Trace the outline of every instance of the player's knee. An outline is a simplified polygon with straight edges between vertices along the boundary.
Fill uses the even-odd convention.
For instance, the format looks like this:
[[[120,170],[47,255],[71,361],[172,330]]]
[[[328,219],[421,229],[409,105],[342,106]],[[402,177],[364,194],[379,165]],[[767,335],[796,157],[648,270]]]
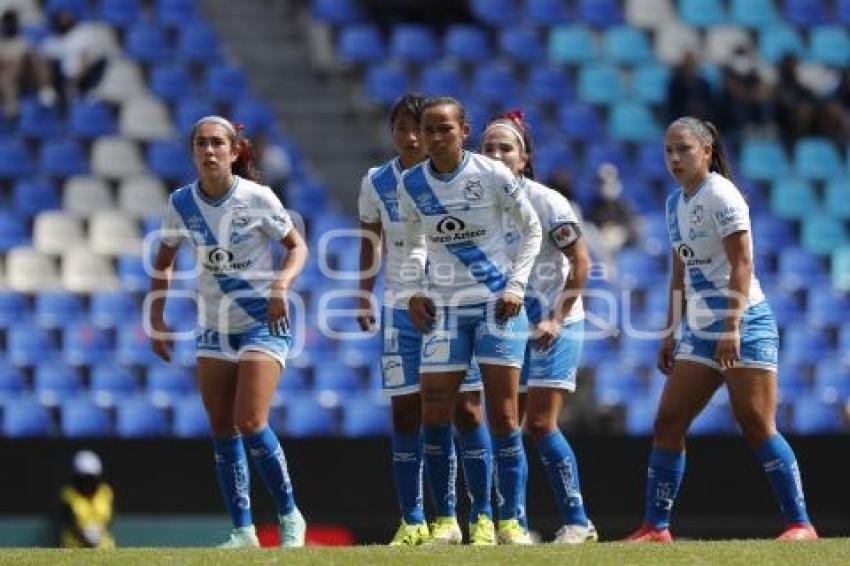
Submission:
[[[749,445],[754,446],[758,446],[774,433],[775,427],[772,419],[754,407],[747,406],[734,409],[735,418],[739,425],[743,436]]]
[[[679,412],[662,409],[660,409],[656,415],[653,427],[653,434],[656,444],[661,445],[678,444],[684,439],[689,423],[688,419]]]
[[[496,411],[492,413],[488,413],[488,422],[489,428],[492,434],[498,436],[504,436],[512,433],[519,428],[516,414],[508,411]]]
[[[421,410],[418,406],[415,410],[411,410],[407,407],[403,407],[393,406],[392,415],[393,430],[398,433],[407,434],[415,434],[419,429],[421,421]]]
[[[483,418],[480,407],[471,404],[459,402],[456,407],[453,419],[455,426],[458,430],[464,432],[474,430],[482,424]]]
[[[249,435],[254,433],[265,426],[265,420],[258,415],[238,415],[235,423],[237,428],[242,435]]]
[[[555,430],[556,428],[548,418],[540,417],[533,417],[527,414],[524,425],[524,432],[530,437],[532,441],[537,442]]]

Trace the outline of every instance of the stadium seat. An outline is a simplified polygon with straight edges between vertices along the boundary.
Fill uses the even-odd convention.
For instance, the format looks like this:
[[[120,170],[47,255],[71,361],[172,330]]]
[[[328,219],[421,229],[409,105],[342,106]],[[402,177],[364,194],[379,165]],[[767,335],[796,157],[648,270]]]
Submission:
[[[678,0],[678,10],[680,19],[687,25],[700,28],[709,28],[723,24],[726,20],[725,6],[721,0]]]
[[[251,97],[247,97],[238,101],[233,105],[232,114],[234,122],[240,122],[244,125],[247,135],[253,135],[257,133],[267,131],[271,124],[273,124],[276,118],[274,111],[265,103]]]
[[[645,29],[656,30],[670,24],[677,19],[677,15],[672,5],[672,0],[625,0],[624,14],[627,23],[641,29]]]
[[[438,60],[440,56],[440,47],[432,29],[424,25],[406,24],[395,25],[391,32],[389,44],[389,56],[405,63],[412,63],[423,64]]]
[[[532,68],[528,78],[526,95],[534,102],[552,104],[558,104],[574,97],[572,82],[567,74],[561,69],[554,66],[540,65]]]
[[[172,406],[175,400],[195,391],[195,383],[194,376],[183,367],[172,364],[154,364],[147,370],[147,393],[156,406],[165,407]]]
[[[19,179],[14,185],[12,189],[11,205],[16,214],[30,218],[43,211],[61,208],[61,198],[56,185],[44,179],[36,178]]]
[[[484,63],[491,59],[491,49],[487,38],[483,30],[475,26],[467,25],[452,25],[445,30],[444,37],[444,55],[463,63]]]
[[[117,399],[131,396],[139,391],[138,384],[131,370],[123,366],[110,361],[103,361],[93,365],[91,370],[90,385],[89,389],[94,400],[101,406],[113,406]]]
[[[89,140],[106,135],[113,135],[117,129],[113,112],[110,107],[101,102],[78,101],[71,106],[68,121],[69,133],[74,137],[85,140]]]
[[[20,139],[0,139],[0,179],[14,179],[25,176],[31,173],[33,169],[32,160],[29,151]]]
[[[777,24],[762,28],[759,32],[758,37],[759,52],[762,58],[767,61],[774,64],[778,63],[786,54],[792,54],[801,57],[805,57],[805,46],[802,38],[796,29],[790,26],[783,24]]]
[[[735,421],[728,404],[714,399],[712,399],[705,407],[701,413],[694,419],[688,432],[691,436],[727,434],[735,431]]]
[[[797,140],[794,149],[794,169],[796,174],[806,179],[821,181],[826,181],[839,176],[845,171],[837,146],[831,141],[825,138],[804,138]]]
[[[340,30],[337,47],[337,55],[343,63],[359,65],[364,65],[382,61],[386,56],[386,49],[383,37],[377,27],[369,24],[357,24],[345,27]]]
[[[757,248],[763,249],[767,247],[778,250],[792,245],[796,243],[796,238],[790,225],[788,222],[771,214],[762,213],[752,216],[751,220],[753,239]]]
[[[841,429],[841,423],[837,408],[823,403],[819,398],[812,396],[804,396],[794,400],[793,409],[793,431],[799,434],[815,434],[832,433]]]
[[[521,18],[517,4],[514,0],[471,0],[469,4],[473,17],[481,23],[496,28],[508,28],[516,25]]]
[[[142,252],[142,242],[140,230],[135,219],[127,214],[117,210],[108,210],[95,213],[89,221],[89,245],[94,252],[101,254],[115,256],[136,254]]]
[[[113,432],[111,419],[105,410],[86,397],[65,400],[61,406],[60,428],[63,436],[70,438],[83,438],[111,436]]]
[[[122,290],[92,292],[90,299],[90,309],[89,320],[98,328],[110,329],[115,327],[121,322],[135,318],[139,315],[140,311],[136,298],[129,292]]]
[[[82,147],[75,139],[46,139],[41,148],[39,160],[39,173],[49,176],[64,178],[69,176],[86,174],[88,170],[88,165],[85,153]]]
[[[581,24],[574,24],[563,26],[558,26],[551,31],[549,42],[549,58],[552,63],[559,64],[578,65],[588,63],[594,60],[599,52],[592,31],[587,27]]]
[[[50,436],[53,432],[53,423],[48,411],[33,398],[21,398],[12,403],[7,404],[3,413],[3,436],[10,438],[21,438]]]
[[[25,98],[21,100],[17,128],[17,134],[25,138],[45,140],[59,136],[63,129],[62,118],[56,106],[46,106],[34,99]]]
[[[167,202],[167,191],[162,181],[153,176],[141,175],[123,179],[118,188],[118,207],[124,212],[138,218],[145,218],[156,217],[158,221]]]
[[[285,402],[286,415],[284,431],[287,435],[296,438],[301,438],[315,436],[326,436],[334,434],[336,430],[335,419],[330,409],[324,407],[313,395],[295,396]]]
[[[699,53],[703,50],[701,37],[695,28],[675,23],[671,23],[657,29],[655,40],[655,54],[657,59],[666,65],[679,65],[687,53]]]
[[[402,67],[392,64],[371,65],[366,73],[364,81],[364,89],[366,97],[370,102],[388,106],[393,103],[402,95],[409,90],[407,73]]]
[[[30,235],[29,230],[24,220],[11,212],[4,211],[0,211],[0,253],[4,253],[15,247],[22,246],[26,246],[30,244]]]
[[[584,22],[595,27],[603,28],[623,23],[623,15],[621,11],[621,3],[617,0],[578,0],[576,7],[576,19]]]
[[[42,292],[35,297],[34,313],[36,322],[43,328],[49,329],[62,328],[75,323],[84,318],[85,313],[81,299],[74,293],[56,290],[49,292]]]
[[[846,67],[850,62],[850,35],[845,27],[834,25],[814,27],[810,33],[810,54],[813,61],[832,67]]]
[[[830,326],[838,326],[850,317],[850,306],[844,294],[835,291],[829,281],[823,284],[807,288],[807,322],[809,326],[817,327]]]
[[[464,80],[459,70],[455,65],[447,64],[436,64],[425,67],[422,71],[419,83],[419,90],[424,94],[428,96],[432,96],[444,94],[460,98],[464,93]]]
[[[657,401],[647,396],[645,397],[634,397],[628,400],[626,407],[624,427],[626,434],[642,436],[652,434],[655,417],[657,409]]]
[[[667,91],[667,85],[671,74],[669,67],[660,64],[652,63],[637,66],[632,77],[630,90],[631,94],[636,97],[637,101],[655,105],[666,103]],[[656,152],[659,151],[656,143]]]
[[[50,361],[36,364],[34,372],[33,390],[40,403],[45,406],[56,406],[62,403],[65,399],[69,399],[79,395],[82,390],[82,383],[75,369],[57,361]]]
[[[802,220],[802,232],[801,243],[803,248],[813,253],[821,255],[827,255],[837,248],[846,244],[850,244],[850,240],[845,229],[843,221],[839,219],[828,216],[817,218],[810,217]]]
[[[117,289],[118,282],[112,265],[108,258],[103,257],[94,252],[86,246],[78,246],[63,252],[61,259],[61,281],[64,288],[77,293],[87,293]]]
[[[580,99],[591,104],[601,105],[610,104],[622,98],[623,94],[622,78],[620,72],[615,66],[607,64],[588,64],[581,67],[578,74],[577,91]]]
[[[575,159],[571,153],[567,145],[562,143],[555,143],[536,147],[534,154],[534,166],[536,175],[544,179],[548,178],[556,171],[564,168],[571,169],[575,163]]]
[[[119,326],[117,333],[117,342],[115,354],[115,359],[120,363],[129,366],[137,365],[146,366],[153,364],[158,363],[159,359],[154,353],[151,348],[150,339],[142,325],[132,320],[130,324]]]
[[[499,43],[501,52],[514,62],[529,65],[545,60],[546,54],[546,48],[539,34],[533,29],[525,27],[507,27],[499,32]]]
[[[838,23],[846,25],[850,25],[850,0],[835,0],[834,9],[834,15],[837,22]]]
[[[129,99],[122,104],[119,119],[119,130],[122,135],[143,142],[149,142],[171,138],[175,134],[167,107],[157,98],[147,95],[141,95]]]
[[[566,23],[572,18],[565,3],[561,0],[525,0],[523,4],[525,12],[524,19],[533,25],[541,26],[547,28]]]
[[[143,174],[147,171],[140,149],[137,144],[126,138],[119,136],[105,136],[94,140],[91,152],[91,166],[94,174],[112,180],[116,180],[131,176]]]
[[[181,438],[205,438],[211,435],[208,418],[204,407],[199,395],[195,394],[190,394],[176,400],[173,407],[174,417],[172,429],[175,436]]]
[[[705,30],[705,59],[709,62],[716,65],[724,65],[730,62],[739,48],[752,49],[753,45],[753,41],[747,29],[736,25],[720,25],[722,26],[711,27]]]
[[[518,80],[511,66],[499,63],[492,63],[476,67],[474,72],[473,89],[479,102],[486,104],[504,103],[511,106],[518,98],[518,91],[519,87]]]
[[[776,23],[780,18],[775,5],[774,0],[730,0],[730,4],[729,13],[731,21],[739,25],[752,28],[761,28]]]
[[[788,325],[798,324],[803,322],[805,317],[805,312],[794,292],[788,289],[779,286],[771,287],[763,284],[763,290],[768,300],[775,319],[780,326],[784,327]]]
[[[785,327],[781,337],[782,348],[781,353],[783,363],[805,363],[825,357],[831,350],[828,339],[824,331],[802,326]]]
[[[48,256],[34,249],[25,247],[18,247],[9,251],[6,258],[7,285],[14,290],[27,293],[53,289],[59,286],[59,281],[55,262]]]
[[[209,96],[212,101],[219,103],[225,103],[229,104],[238,100],[249,94],[249,86],[247,78],[245,74],[239,66],[232,64],[225,64],[218,66],[210,67],[207,71],[205,83],[205,94]]]
[[[842,176],[833,178],[827,181],[825,189],[824,200],[825,207],[832,216],[846,220],[850,218],[850,177],[846,176]]]
[[[341,427],[341,434],[348,437],[383,436],[388,435],[391,431],[390,411],[387,403],[380,404],[375,401],[382,399],[370,394],[361,394],[347,399],[343,407]]]
[[[830,19],[827,14],[827,10],[823,0],[784,0],[783,4],[784,8],[783,13],[785,19],[790,23],[801,28],[808,28],[826,23]]]
[[[0,407],[7,401],[13,400],[27,392],[27,386],[22,372],[17,368],[4,361],[0,361]]]
[[[606,58],[610,61],[619,65],[634,66],[653,61],[653,56],[649,39],[643,31],[627,25],[609,27],[603,34],[603,51]]]
[[[357,0],[312,0],[311,5],[311,14],[313,18],[327,24],[338,26],[360,22],[362,18]]]
[[[649,107],[639,102],[629,101],[622,101],[614,104],[611,109],[608,128],[611,137],[617,140],[629,142],[638,142],[652,140],[660,141],[662,132]]]
[[[361,383],[359,377],[355,371],[339,363],[335,360],[321,360],[318,364],[314,366],[313,387],[318,392],[328,390],[340,393],[349,393],[357,391],[360,387]]]
[[[79,175],[70,178],[65,182],[63,192],[63,211],[82,217],[86,217],[98,211],[112,209],[115,205],[111,190],[105,180],[96,176],[88,175]]]
[[[776,216],[785,219],[798,220],[818,214],[820,207],[818,199],[813,186],[806,181],[794,177],[776,180],[771,193],[771,209]]]
[[[148,398],[141,396],[118,400],[117,407],[117,420],[116,433],[123,438],[146,438],[162,436],[167,432],[167,424],[163,414]]]
[[[174,184],[181,185],[193,178],[194,174],[194,168],[191,162],[187,157],[186,145],[170,140],[168,141],[160,141],[149,144],[147,151],[147,164],[152,173],[164,179],[169,180]]]
[[[164,25],[174,27],[179,27],[192,20],[197,16],[197,10],[198,0],[156,0],[156,17],[158,21]]]
[[[757,181],[770,181],[787,178],[791,170],[787,157],[779,142],[764,140],[755,140],[753,141],[744,141],[740,157],[740,165],[742,173],[748,178]]]
[[[140,67],[129,58],[114,57],[110,60],[103,77],[93,94],[96,99],[114,103],[120,103],[136,95],[147,87]]]
[[[169,39],[164,28],[153,22],[138,20],[127,30],[124,44],[125,52],[136,61],[148,64],[165,62],[172,57],[172,51]]]
[[[824,269],[821,261],[818,256],[800,248],[787,248],[780,251],[779,258],[779,277],[781,285],[788,289],[801,289],[820,282],[824,279]]]
[[[845,292],[850,291],[850,247],[843,247],[833,252],[832,257],[832,282],[836,289]]]
[[[827,358],[816,363],[814,375],[815,387],[815,394],[822,400],[829,402],[834,402],[838,400],[845,399],[850,395],[850,366],[839,358]]]
[[[82,223],[78,217],[63,211],[47,211],[40,213],[35,219],[33,227],[33,245],[40,252],[48,254],[58,254],[72,247],[80,244],[84,241]]]
[[[309,370],[305,368],[292,365],[288,365],[280,377],[276,385],[276,391],[282,395],[286,396],[294,394],[298,395],[307,391],[310,389],[307,376]]]
[[[145,267],[143,259],[140,255],[126,255],[118,258],[117,271],[118,276],[121,286],[124,290],[134,292],[148,290],[150,277]]]
[[[614,406],[626,403],[629,399],[639,395],[643,387],[641,379],[635,366],[627,364],[608,360],[600,363],[595,367],[594,392],[596,402],[603,406]]]
[[[6,329],[11,327],[18,323],[24,322],[31,318],[31,314],[27,299],[25,295],[11,290],[4,289],[0,289],[0,328]]]
[[[100,0],[99,4],[100,6],[99,19],[108,24],[125,30],[141,18],[141,6],[139,0]]]
[[[85,365],[91,365],[111,354],[111,349],[104,331],[87,322],[83,322],[67,326],[63,334],[63,350],[65,362],[74,367]]]
[[[154,66],[150,72],[149,85],[152,92],[159,97],[169,102],[175,103],[188,98],[192,95],[194,89],[192,78],[184,64],[167,62],[163,64]]]
[[[221,46],[215,31],[205,22],[196,19],[187,23],[181,23],[176,52],[178,60],[190,63],[201,63],[207,65],[217,62],[221,54]]]

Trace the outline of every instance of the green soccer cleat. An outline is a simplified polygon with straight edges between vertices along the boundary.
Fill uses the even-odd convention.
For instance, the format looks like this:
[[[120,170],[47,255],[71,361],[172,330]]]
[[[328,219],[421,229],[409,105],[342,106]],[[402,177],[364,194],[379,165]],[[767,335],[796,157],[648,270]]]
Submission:
[[[280,547],[289,548],[303,547],[305,545],[306,523],[297,507],[288,514],[279,517],[280,527]]]
[[[498,531],[498,543],[504,545],[527,545],[534,544],[528,532],[522,526],[517,519],[499,520]]]
[[[496,545],[496,540],[495,527],[491,518],[484,514],[479,514],[477,521],[469,524],[470,545],[477,546],[489,546]]]
[[[429,540],[430,534],[427,524],[423,523],[408,525],[403,519],[396,533],[389,546],[419,546]]]
[[[252,525],[236,528],[231,532],[227,541],[217,546],[217,548],[226,549],[259,548],[260,546],[259,541],[256,535],[255,527]]]
[[[437,517],[430,527],[430,536],[425,544],[432,545],[456,545],[462,543],[462,534],[456,518],[452,516],[450,517]]]

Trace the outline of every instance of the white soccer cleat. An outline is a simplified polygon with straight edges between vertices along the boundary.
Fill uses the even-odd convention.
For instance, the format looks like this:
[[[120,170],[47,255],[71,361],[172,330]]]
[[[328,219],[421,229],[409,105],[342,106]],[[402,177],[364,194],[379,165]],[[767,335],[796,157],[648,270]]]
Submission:
[[[252,524],[248,526],[236,528],[231,532],[227,541],[217,546],[217,548],[226,549],[259,548],[260,544],[256,534],[255,528]]]
[[[280,527],[280,546],[287,548],[303,547],[305,544],[306,524],[305,520],[296,506],[289,514],[279,517]]]
[[[565,525],[556,531],[555,537],[552,543],[559,544],[580,544],[588,542],[598,542],[598,534],[592,522],[588,520],[587,526],[581,525]]]

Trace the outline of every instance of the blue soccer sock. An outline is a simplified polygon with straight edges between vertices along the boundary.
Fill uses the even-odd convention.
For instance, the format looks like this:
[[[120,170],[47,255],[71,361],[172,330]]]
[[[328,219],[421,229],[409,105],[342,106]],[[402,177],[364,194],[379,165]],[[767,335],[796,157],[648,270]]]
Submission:
[[[673,505],[679,489],[684,474],[686,459],[684,452],[672,452],[653,447],[650,454],[648,467],[645,500],[645,522],[659,529],[664,529],[669,527]]]
[[[781,434],[777,433],[765,440],[756,450],[756,455],[764,470],[780,503],[781,510],[789,523],[811,523],[807,512],[798,465],[793,450]]]
[[[524,454],[520,461],[521,486],[523,486],[518,495],[519,499],[518,508],[519,517],[518,518],[520,525],[527,531],[529,527],[528,522],[528,516],[526,504],[527,486],[529,471],[527,458]]]
[[[556,505],[563,525],[580,525],[587,526],[588,522],[580,489],[579,473],[575,456],[568,441],[560,431],[556,430],[537,441],[537,448],[555,498]]]
[[[252,458],[268,491],[272,496],[279,516],[287,515],[296,507],[291,483],[283,450],[275,434],[269,427],[265,427],[244,438]]]
[[[492,511],[491,498],[493,471],[493,455],[489,432],[485,425],[481,425],[470,431],[464,432],[459,435],[465,479],[470,500],[469,522],[475,522],[481,513],[492,519]]]
[[[525,465],[525,456],[521,430],[516,430],[506,436],[492,436],[498,481],[499,509],[499,520],[520,519],[525,514],[523,509],[525,492],[525,483],[527,471],[523,469]]]
[[[398,502],[405,524],[420,524],[425,522],[423,504],[422,472],[423,464],[423,438],[421,432],[416,434],[405,434],[393,432],[392,437],[392,465]]]
[[[436,512],[438,517],[454,517],[456,513],[456,493],[457,459],[455,452],[452,430],[450,424],[440,426],[424,426],[424,460]]]
[[[221,493],[226,507],[235,528],[252,525],[250,498],[250,479],[247,459],[241,436],[230,438],[220,438],[214,439],[214,452],[217,476]]]

